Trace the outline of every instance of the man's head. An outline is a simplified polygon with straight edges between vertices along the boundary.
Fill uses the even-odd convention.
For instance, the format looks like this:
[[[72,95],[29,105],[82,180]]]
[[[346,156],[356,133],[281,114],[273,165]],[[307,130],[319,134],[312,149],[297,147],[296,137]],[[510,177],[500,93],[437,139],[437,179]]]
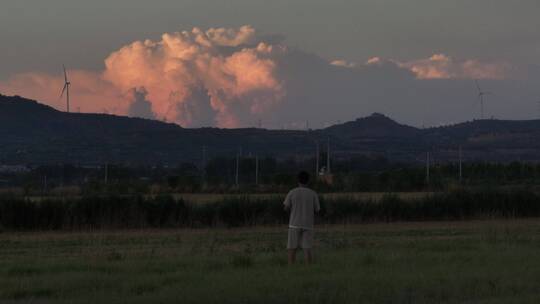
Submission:
[[[309,181],[310,176],[309,175],[306,171],[301,171],[298,175],[298,183],[302,185],[307,185]]]

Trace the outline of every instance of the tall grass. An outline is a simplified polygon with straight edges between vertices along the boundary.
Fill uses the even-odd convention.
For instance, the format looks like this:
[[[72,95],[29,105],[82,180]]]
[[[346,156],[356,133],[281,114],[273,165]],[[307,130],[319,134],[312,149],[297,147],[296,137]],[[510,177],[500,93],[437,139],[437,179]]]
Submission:
[[[540,238],[540,221],[509,221],[484,221],[473,225],[466,223],[413,225],[407,224],[324,227],[316,233],[314,265],[305,268],[300,257],[297,265],[287,267],[285,248],[286,232],[282,229],[256,227],[241,230],[215,229],[211,231],[181,230],[151,230],[93,233],[17,233],[0,235],[0,303],[131,303],[220,303],[374,303],[539,303],[538,282],[540,275],[540,261],[537,257]]]
[[[208,203],[191,203],[168,196],[145,197],[139,196],[97,196],[78,199],[47,199],[40,201],[33,201],[12,197],[0,197],[0,230],[73,230],[118,229],[200,227],[231,227],[285,224],[288,218],[279,197],[256,198],[247,196],[229,197]],[[540,217],[540,194],[526,190],[498,191],[469,191],[459,190],[405,200],[390,193],[379,200],[352,198],[338,198],[321,200],[322,210],[316,221],[323,224],[375,222],[445,220],[460,220],[490,218]]]

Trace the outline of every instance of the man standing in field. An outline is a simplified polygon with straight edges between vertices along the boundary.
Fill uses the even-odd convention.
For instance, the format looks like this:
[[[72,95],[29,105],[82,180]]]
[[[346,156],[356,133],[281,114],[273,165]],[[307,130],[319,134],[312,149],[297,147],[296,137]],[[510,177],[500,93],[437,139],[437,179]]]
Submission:
[[[298,248],[302,248],[304,252],[305,262],[309,265],[312,261],[312,253],[311,251],[313,243],[314,227],[314,213],[320,211],[320,206],[317,193],[307,187],[309,180],[309,174],[303,171],[298,174],[298,180],[299,186],[288,193],[284,202],[285,210],[290,212],[287,250],[288,248],[288,260],[289,264],[294,264],[296,257],[296,252]]]

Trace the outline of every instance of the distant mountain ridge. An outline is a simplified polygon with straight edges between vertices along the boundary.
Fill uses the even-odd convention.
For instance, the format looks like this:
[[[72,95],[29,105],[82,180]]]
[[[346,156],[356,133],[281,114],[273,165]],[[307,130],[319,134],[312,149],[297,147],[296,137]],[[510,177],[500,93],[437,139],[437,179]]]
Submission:
[[[418,128],[400,124],[384,115],[379,113],[373,113],[372,115],[363,118],[359,118],[354,121],[346,122],[342,124],[331,126],[325,129],[330,133],[338,136],[341,135],[347,138],[372,137],[405,137],[418,136],[421,132]]]
[[[296,157],[307,158],[314,157],[316,143],[323,147],[329,139],[334,158],[348,158],[358,156],[384,156],[394,161],[411,162],[421,162],[427,151],[431,151],[436,161],[454,161],[460,146],[466,159],[506,162],[516,160],[540,161],[540,120],[519,121],[503,120],[479,120],[435,128],[421,129],[401,124],[379,113],[322,129],[305,131],[291,130],[269,130],[253,128],[235,129],[204,128],[196,129],[187,129],[175,124],[145,119],[102,114],[64,113],[32,100],[16,96],[11,97],[0,95],[0,163],[13,164],[75,163],[86,164],[113,162],[131,165],[154,164],[177,164],[181,162],[200,162],[202,148],[206,147],[208,157],[227,156],[232,157],[241,149],[244,155],[266,155],[281,158]]]

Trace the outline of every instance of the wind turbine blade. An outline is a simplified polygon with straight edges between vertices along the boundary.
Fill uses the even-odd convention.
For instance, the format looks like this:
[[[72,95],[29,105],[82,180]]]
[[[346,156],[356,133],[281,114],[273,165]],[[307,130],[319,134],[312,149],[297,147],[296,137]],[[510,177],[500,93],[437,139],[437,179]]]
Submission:
[[[65,83],[69,82],[68,81],[66,69],[64,65],[63,66],[63,70],[65,79]]]
[[[479,84],[478,80],[475,80],[475,83],[477,88],[479,92],[483,92],[482,91]]]
[[[66,83],[63,88],[61,93],[60,98],[63,97],[64,92],[65,92],[67,87],[68,87],[67,83]]]

